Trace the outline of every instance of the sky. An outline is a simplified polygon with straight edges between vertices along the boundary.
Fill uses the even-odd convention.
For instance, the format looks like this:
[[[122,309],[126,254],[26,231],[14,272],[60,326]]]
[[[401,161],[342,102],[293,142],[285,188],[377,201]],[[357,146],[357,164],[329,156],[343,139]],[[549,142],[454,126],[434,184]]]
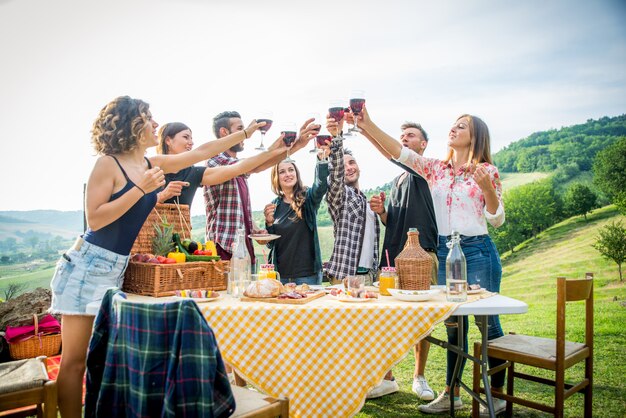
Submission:
[[[246,124],[264,111],[272,111],[275,126],[266,135],[266,144],[278,136],[282,122],[300,124],[315,112],[323,119],[332,99],[348,100],[353,89],[364,90],[370,117],[385,131],[398,138],[403,121],[420,122],[431,137],[425,156],[444,157],[449,127],[461,113],[479,115],[490,127],[493,153],[531,133],[626,113],[626,2],[619,0],[521,1],[477,0],[436,2],[420,1],[327,0],[303,2],[280,0],[251,1],[173,0],[0,0],[0,125],[2,129],[0,170],[5,192],[0,201],[0,210],[82,210],[83,187],[96,159],[90,140],[90,129],[101,107],[119,95],[129,95],[148,102],[155,120],[160,123],[180,121],[192,128],[195,145],[214,139],[211,128],[212,117],[224,110],[238,110]],[[373,188],[392,180],[400,169],[382,158],[362,136],[345,140],[361,167],[360,188]],[[253,210],[260,210],[272,199],[268,171],[249,177]],[[305,149],[294,155],[306,185],[313,182],[314,156]],[[253,155],[261,137],[258,132],[249,139],[240,157]],[[205,213],[200,189],[191,210],[194,215]]]

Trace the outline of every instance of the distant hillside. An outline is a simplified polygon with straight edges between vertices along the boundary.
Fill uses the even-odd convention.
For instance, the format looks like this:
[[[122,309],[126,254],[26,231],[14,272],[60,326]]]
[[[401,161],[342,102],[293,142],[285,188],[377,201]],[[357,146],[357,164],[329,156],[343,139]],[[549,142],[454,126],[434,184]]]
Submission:
[[[21,240],[33,234],[35,234],[44,239],[59,236],[63,238],[72,238],[83,231],[83,215],[82,211],[35,210],[33,211],[0,211],[0,236],[4,239],[11,237]]]
[[[597,120],[589,119],[586,123],[547,131],[536,132],[527,137],[513,143],[493,155],[494,162],[501,172],[549,172],[565,165],[581,171],[590,171],[596,153],[612,144],[620,137],[626,136],[626,114],[615,117],[604,117]]]

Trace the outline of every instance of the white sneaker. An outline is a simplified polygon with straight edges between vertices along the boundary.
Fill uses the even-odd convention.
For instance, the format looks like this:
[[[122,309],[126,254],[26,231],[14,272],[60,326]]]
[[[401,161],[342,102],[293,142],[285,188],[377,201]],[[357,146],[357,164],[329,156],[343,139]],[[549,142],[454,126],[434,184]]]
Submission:
[[[450,403],[449,394],[444,391],[442,391],[440,395],[434,400],[428,404],[424,405],[419,405],[418,408],[419,411],[427,414],[440,414],[449,413],[450,407]],[[462,400],[459,398],[454,401],[454,405],[455,411],[463,407]]]
[[[381,384],[373,388],[367,395],[367,399],[372,399],[377,398],[399,391],[399,386],[395,380],[384,380]]]
[[[426,401],[432,401],[434,398],[434,392],[429,386],[424,376],[418,376],[413,379],[412,391],[418,395],[419,399]]]
[[[493,398],[494,412],[495,416],[505,411],[506,409],[506,401],[502,399],[497,398]],[[479,415],[481,418],[488,417],[489,417],[489,413],[487,409],[484,406],[480,405]]]

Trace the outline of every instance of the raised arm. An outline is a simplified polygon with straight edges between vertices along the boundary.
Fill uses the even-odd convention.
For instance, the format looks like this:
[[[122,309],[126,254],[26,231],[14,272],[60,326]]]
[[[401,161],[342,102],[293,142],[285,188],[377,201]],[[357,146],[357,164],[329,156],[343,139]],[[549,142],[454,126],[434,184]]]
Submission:
[[[327,161],[322,161],[318,160],[315,167],[315,173],[314,182],[312,186],[309,190],[310,196],[316,209],[318,208],[322,200],[328,189],[328,183],[329,165]]]
[[[320,124],[313,124],[314,118],[310,118],[301,126],[298,137],[290,149],[290,154],[292,155],[299,150],[305,147],[312,138],[314,138],[319,130]],[[250,172],[256,173],[261,172],[277,164],[286,158],[287,153],[286,148],[282,153],[270,159],[256,167]]]
[[[362,129],[364,136],[374,143],[378,144],[377,147],[381,153],[391,158],[398,159],[402,150],[402,145],[395,139],[380,129],[370,118],[366,108],[364,106],[362,111],[358,116],[358,126]]]
[[[202,181],[202,186],[209,186],[222,183],[243,174],[248,173],[260,165],[284,153],[287,147],[282,140],[282,134],[276,142],[278,145],[254,156],[240,160],[234,164],[216,167],[207,167],[204,173]]]
[[[88,226],[95,231],[107,226],[119,218],[131,208],[145,193],[149,193],[165,184],[164,173],[159,167],[154,167],[146,171],[135,186],[115,200],[109,201],[111,196],[116,188],[116,179],[111,173],[119,172],[119,168],[112,158],[104,156],[97,160],[88,180],[86,191],[86,215]],[[118,189],[122,185],[117,185]]]
[[[391,154],[384,149],[371,134],[364,129],[362,129],[361,134],[368,139],[371,144],[387,159],[392,159]],[[350,112],[345,114],[347,123],[354,125],[354,115]],[[359,128],[361,125],[361,119],[359,116]]]
[[[149,158],[151,163],[161,167],[165,173],[177,172],[184,168],[191,166],[201,161],[209,159],[218,154],[227,150],[233,146],[238,144],[248,138],[260,127],[264,126],[265,122],[259,123],[253,122],[246,129],[235,132],[225,137],[205,143],[190,151],[171,155],[164,155],[160,154]]]

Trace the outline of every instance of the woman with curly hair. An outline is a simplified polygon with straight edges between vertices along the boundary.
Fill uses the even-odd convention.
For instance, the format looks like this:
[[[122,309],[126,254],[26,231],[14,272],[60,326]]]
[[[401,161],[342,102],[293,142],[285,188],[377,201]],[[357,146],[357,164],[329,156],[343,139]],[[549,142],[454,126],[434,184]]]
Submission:
[[[283,284],[288,283],[322,285],[322,265],[316,218],[319,207],[327,188],[328,162],[321,160],[318,155],[315,171],[315,178],[313,186],[309,188],[303,186],[299,170],[293,162],[283,161],[273,167],[271,173],[272,190],[277,196],[272,203],[265,206],[264,211],[267,233],[281,235],[278,239],[271,241],[267,244],[270,249],[269,259],[271,263],[275,265]],[[328,154],[328,146],[325,146],[323,152]]]
[[[281,135],[266,151],[249,158],[243,159],[234,164],[216,167],[198,166],[187,167],[175,173],[169,173],[165,174],[166,185],[165,189],[158,193],[158,203],[177,203],[191,206],[198,187],[221,184],[238,176],[249,172],[271,159],[279,157],[284,150],[283,143]],[[164,155],[173,154],[178,154],[192,150],[194,144],[191,130],[186,124],[179,122],[173,122],[162,125],[158,133],[159,143],[157,147],[157,153]]]
[[[62,314],[62,341],[63,349],[58,380],[59,409],[64,418],[81,416],[82,383],[86,365],[86,358],[94,317],[85,312],[88,303],[101,300],[108,287],[121,287],[131,248],[144,222],[156,203],[158,190],[165,184],[165,173],[175,172],[218,154],[251,136],[264,123],[254,123],[245,130],[236,132],[224,138],[201,145],[197,149],[177,155],[158,155],[149,158],[145,157],[146,150],[158,144],[156,131],[158,124],[153,120],[148,103],[122,95],[102,108],[92,127],[92,142],[97,153],[101,155],[95,163],[87,184],[85,204],[88,229],[60,259],[51,282],[52,296],[51,312]]]

